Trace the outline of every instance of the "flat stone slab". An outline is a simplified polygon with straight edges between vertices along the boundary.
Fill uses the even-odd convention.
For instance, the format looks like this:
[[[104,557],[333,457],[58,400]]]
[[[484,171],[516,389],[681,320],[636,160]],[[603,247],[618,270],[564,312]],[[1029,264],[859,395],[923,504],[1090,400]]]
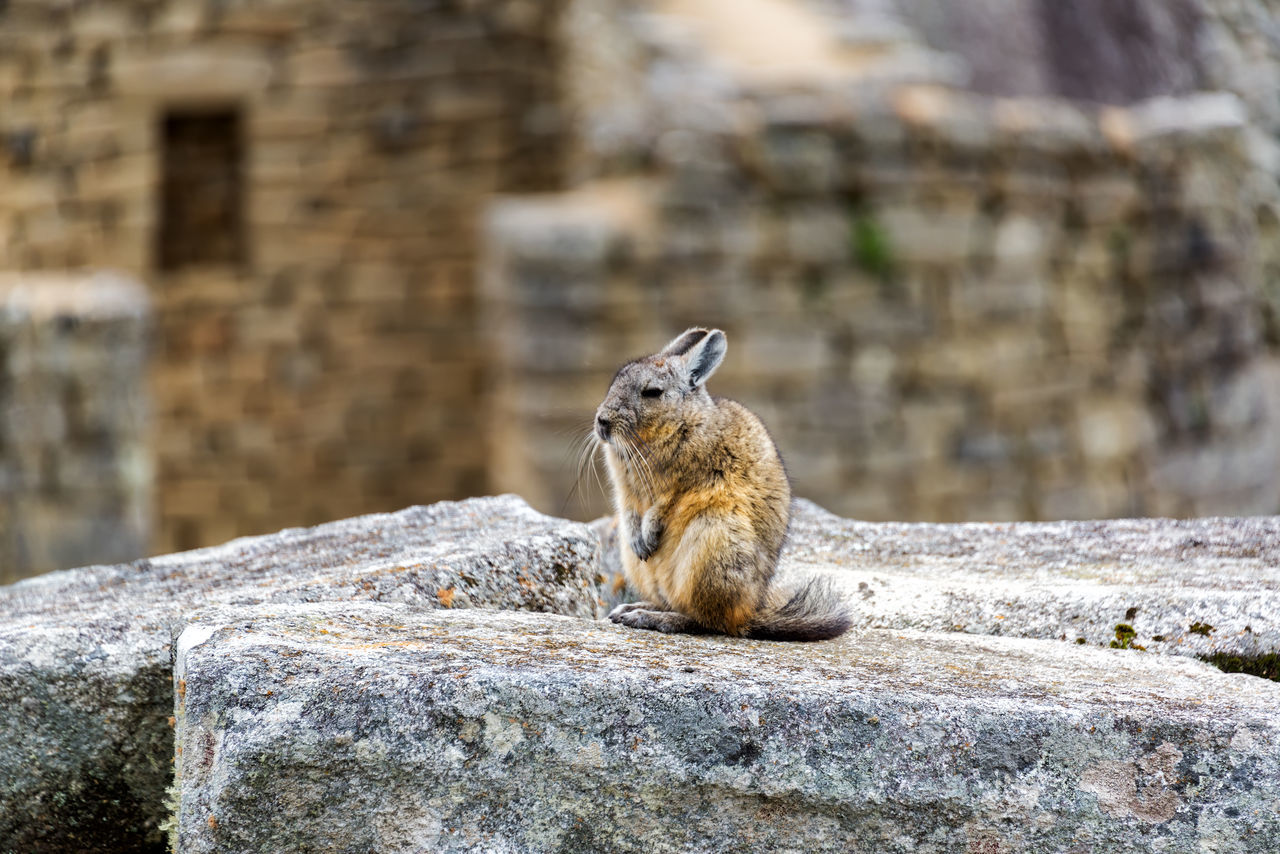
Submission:
[[[783,571],[830,572],[847,591],[856,625],[1067,640],[1106,646],[1116,638],[1116,624],[1130,625],[1137,633],[1133,641],[1150,651],[1198,656],[1219,653],[1248,657],[1280,651],[1280,518],[1138,519],[1048,523],[918,524],[861,522],[840,518],[807,501],[796,501]]]
[[[164,850],[160,826],[172,752],[171,626],[200,607],[335,601],[357,611],[356,600],[404,603],[414,610],[476,606],[536,610],[595,617],[598,543],[585,526],[537,514],[516,496],[443,503],[233,541],[226,545],[116,566],[92,567],[49,574],[0,588],[0,852]]]
[[[1116,625],[1127,624],[1137,633],[1131,641],[1152,652],[1197,656],[1218,654],[1248,658],[1280,652],[1280,517],[1201,519],[1140,519],[1042,523],[965,524],[871,523],[841,518],[806,500],[797,498],[780,568],[781,575],[828,574],[845,593],[857,627],[920,630],[1064,640],[1106,647],[1116,638]],[[602,595],[610,605],[635,597],[623,587],[614,522],[606,517],[591,524],[602,542],[603,574],[614,582],[603,586]]]
[[[205,613],[181,634],[176,647],[179,792],[178,852],[324,851],[910,852],[1276,852],[1280,846],[1280,684],[1217,670],[1186,658],[1004,637],[861,629],[829,643],[792,645],[712,637],[668,636],[592,621],[525,613],[423,611],[399,606],[282,603],[238,613]]]

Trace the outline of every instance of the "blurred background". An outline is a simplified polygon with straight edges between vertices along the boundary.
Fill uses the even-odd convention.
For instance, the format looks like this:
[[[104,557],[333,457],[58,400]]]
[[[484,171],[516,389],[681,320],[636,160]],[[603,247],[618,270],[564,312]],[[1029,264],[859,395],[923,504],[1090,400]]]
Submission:
[[[607,500],[572,454],[617,366],[696,324],[726,329],[730,352],[711,389],[754,407],[774,432],[799,494],[853,518],[949,521],[1280,513],[1280,26],[1272,0],[156,0],[0,0],[0,582],[52,568],[129,559],[417,503],[514,490],[542,511],[586,519],[606,513]]]

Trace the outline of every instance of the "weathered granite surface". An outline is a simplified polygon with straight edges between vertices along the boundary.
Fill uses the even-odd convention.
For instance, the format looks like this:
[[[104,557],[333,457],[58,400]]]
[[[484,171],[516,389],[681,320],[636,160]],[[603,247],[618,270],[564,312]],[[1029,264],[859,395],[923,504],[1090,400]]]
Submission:
[[[1177,658],[1022,639],[864,629],[824,644],[790,645],[711,637],[670,636],[555,616],[474,611],[428,613],[395,605],[287,604],[206,615],[178,639],[176,672],[180,789],[178,852],[370,851],[903,852],[1275,852],[1280,844],[1280,685]]]
[[[1116,624],[1130,625],[1137,635],[1131,640],[1150,651],[1192,655],[1220,652],[1246,656],[1280,652],[1280,517],[1217,519],[1139,519],[1074,522],[946,525],[864,523],[839,518],[806,501],[797,501],[785,568],[809,571],[831,569],[850,595],[860,626],[1061,639],[1107,645],[1115,638]]]
[[[202,607],[336,601],[340,610],[360,611],[358,600],[404,603],[409,610],[481,606],[549,611],[592,618],[597,610],[594,575],[599,546],[585,526],[540,515],[515,496],[505,496],[411,508],[397,513],[366,516],[118,566],[93,567],[54,573],[0,588],[0,853],[162,850],[163,792],[170,779],[172,749],[171,624]]]
[[[609,522],[586,526],[545,517],[510,496],[414,508],[124,565],[61,572],[0,589],[0,852],[160,851],[177,698],[181,851],[847,850],[851,844],[878,851],[1280,851],[1280,685],[1157,653],[1275,653],[1280,519],[1243,519],[947,526],[855,523],[798,500],[782,572],[826,572],[847,590],[861,622],[837,643],[792,646],[716,638],[666,637],[591,621],[433,608],[484,605],[595,618],[601,597],[626,595],[610,584]],[[1105,649],[1123,620],[1148,652]]]
[[[1120,623],[1136,632],[1129,642],[1154,652],[1201,656],[1217,653],[1248,657],[1280,652],[1280,517],[1217,519],[1138,519],[1077,522],[946,525],[862,522],[841,518],[804,499],[796,499],[780,572],[829,574],[846,591],[857,627],[939,631],[1063,640],[1109,646]],[[623,587],[612,520],[605,518],[591,524],[602,541],[605,584],[601,594],[610,605],[633,598]]]

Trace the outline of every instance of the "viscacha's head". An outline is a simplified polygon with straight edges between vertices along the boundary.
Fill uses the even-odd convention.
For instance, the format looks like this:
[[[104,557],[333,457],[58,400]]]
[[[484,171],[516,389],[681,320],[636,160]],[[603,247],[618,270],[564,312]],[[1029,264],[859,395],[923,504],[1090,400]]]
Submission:
[[[605,399],[596,411],[595,434],[603,441],[611,444],[619,440],[653,441],[683,423],[690,408],[706,406],[710,400],[705,388],[706,381],[722,362],[726,351],[726,336],[720,329],[692,328],[672,341],[659,353],[627,363],[616,373]]]

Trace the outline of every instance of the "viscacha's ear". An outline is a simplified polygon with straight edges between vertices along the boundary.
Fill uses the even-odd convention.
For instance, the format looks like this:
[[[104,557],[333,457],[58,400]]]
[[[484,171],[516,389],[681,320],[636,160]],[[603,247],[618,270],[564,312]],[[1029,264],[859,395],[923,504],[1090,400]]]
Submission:
[[[701,328],[690,328],[673,340],[661,351],[659,355],[676,356],[683,356],[688,350],[708,335],[708,330]]]
[[[726,336],[721,330],[704,331],[703,337],[687,350],[684,358],[688,367],[691,386],[695,388],[704,384],[719,366],[725,357],[727,347]]]

